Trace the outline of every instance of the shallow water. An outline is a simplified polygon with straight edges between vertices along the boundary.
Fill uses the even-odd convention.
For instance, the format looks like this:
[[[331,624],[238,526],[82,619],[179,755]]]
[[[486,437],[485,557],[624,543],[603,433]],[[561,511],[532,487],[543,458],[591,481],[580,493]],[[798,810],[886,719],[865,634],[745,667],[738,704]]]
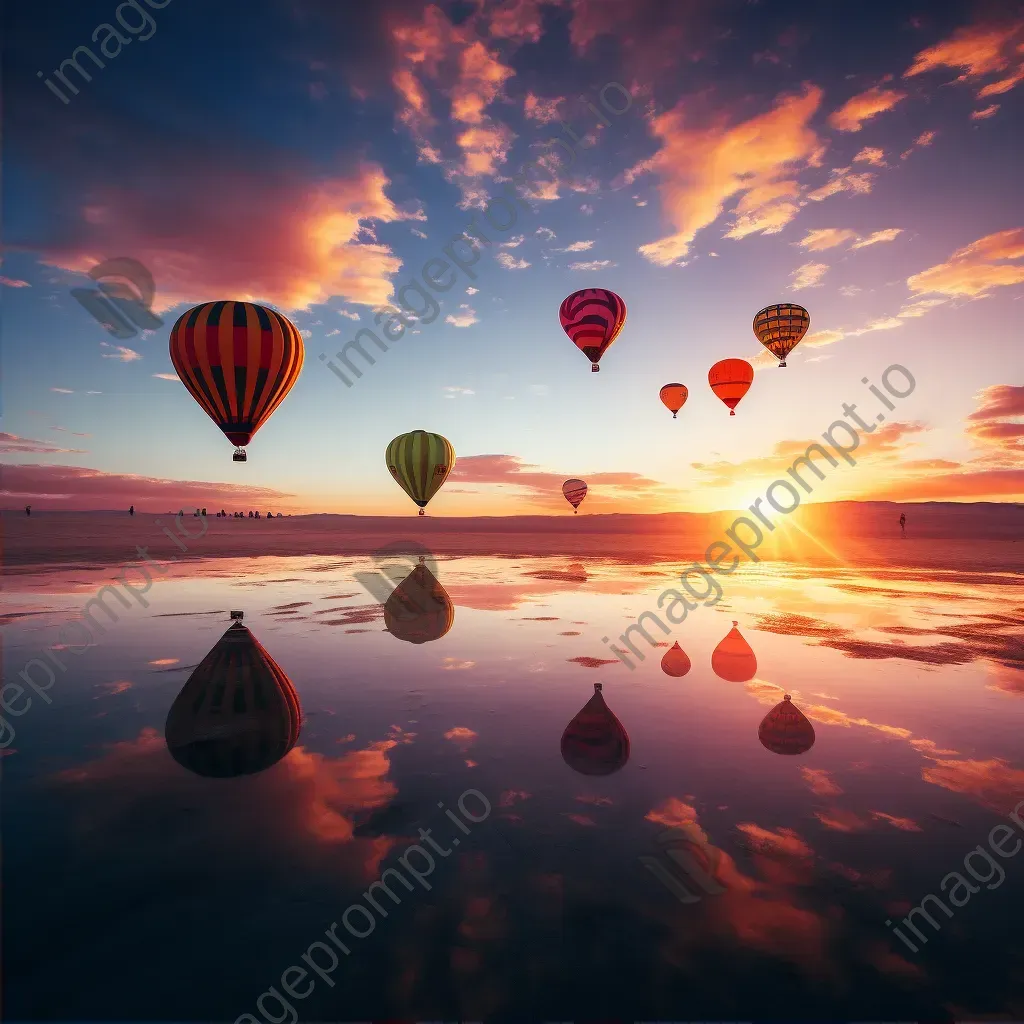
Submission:
[[[394,586],[378,575],[369,593],[354,575],[379,571],[369,558],[227,560],[171,569],[128,610],[109,600],[117,615],[79,654],[60,646],[50,705],[34,691],[7,702],[24,714],[4,717],[15,733],[3,757],[4,971],[8,1020],[210,1020],[527,1019],[950,1019],[992,1013],[1022,1016],[1020,911],[1024,908],[1024,857],[976,859],[963,861],[1024,798],[1022,574],[812,569],[784,563],[746,567],[722,580],[723,599],[695,609],[666,636],[647,620],[656,648],[634,633],[631,670],[606,645],[678,581],[679,566],[531,558],[438,558],[436,574],[455,614],[445,635],[416,645],[387,631],[380,599]],[[292,748],[268,768],[230,778],[204,778],[172,758],[163,731],[176,696],[231,625],[232,608],[288,679],[301,705],[301,728]],[[8,578],[4,678],[10,683],[113,574],[109,569]],[[913,950],[889,929],[956,870],[978,889],[933,928],[914,918],[925,939]],[[813,746],[798,755],[775,754],[759,740],[759,724],[787,693],[813,729]],[[629,738],[628,760],[611,726],[590,756],[578,742],[562,757],[562,732],[595,694],[594,682]],[[403,854],[412,890],[390,878],[399,902],[375,889],[379,913],[363,894]],[[692,666],[682,678],[665,674],[660,660],[677,640]],[[444,627],[445,614],[391,621],[396,632]],[[421,827],[448,853],[417,860]],[[470,789],[462,804],[471,819],[459,827],[446,815]],[[262,767],[250,744],[243,768]]]

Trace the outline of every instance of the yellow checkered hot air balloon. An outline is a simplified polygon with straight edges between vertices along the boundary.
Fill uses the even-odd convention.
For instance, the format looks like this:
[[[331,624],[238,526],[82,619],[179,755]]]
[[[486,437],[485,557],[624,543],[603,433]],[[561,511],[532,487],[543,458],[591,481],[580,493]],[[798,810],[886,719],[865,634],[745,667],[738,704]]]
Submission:
[[[415,430],[396,437],[388,446],[385,455],[387,467],[397,482],[420,508],[419,515],[424,515],[425,506],[444,483],[454,466],[456,459],[454,448],[448,440],[441,435],[421,430]]]

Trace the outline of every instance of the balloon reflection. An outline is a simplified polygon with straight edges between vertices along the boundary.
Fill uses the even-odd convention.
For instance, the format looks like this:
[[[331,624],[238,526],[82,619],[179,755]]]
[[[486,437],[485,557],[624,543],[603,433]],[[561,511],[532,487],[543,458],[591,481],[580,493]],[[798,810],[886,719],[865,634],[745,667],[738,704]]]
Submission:
[[[685,676],[690,670],[691,664],[690,660],[677,641],[664,655],[661,664],[662,670],[668,675],[675,677]]]
[[[783,700],[768,713],[759,726],[758,735],[761,743],[771,752],[782,755],[798,755],[807,752],[815,743],[815,735],[812,724],[791,701],[790,695],[786,694]]]
[[[421,556],[420,563],[396,588],[384,605],[384,617],[386,629],[399,639],[412,643],[421,644],[439,639],[449,631],[454,621],[454,605],[444,588],[425,564]]]
[[[757,662],[754,652],[738,630],[738,622],[734,620],[732,629],[714,650],[711,661],[713,670],[720,678],[733,682],[745,682],[753,678],[757,670]]]
[[[607,776],[621,769],[629,760],[630,746],[629,737],[622,725],[604,701],[601,683],[595,683],[593,696],[566,727],[561,739],[561,751],[564,761],[572,768],[581,774],[593,776]]]
[[[179,764],[201,777],[227,778],[264,771],[283,758],[298,740],[301,724],[301,708],[296,691],[288,677],[240,620],[233,623],[190,676],[169,710],[164,731],[168,750]]]

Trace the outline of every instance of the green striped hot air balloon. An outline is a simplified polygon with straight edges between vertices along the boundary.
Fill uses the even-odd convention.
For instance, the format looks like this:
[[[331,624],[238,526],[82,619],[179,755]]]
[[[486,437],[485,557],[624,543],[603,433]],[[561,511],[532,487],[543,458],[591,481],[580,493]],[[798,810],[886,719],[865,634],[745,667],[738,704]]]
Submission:
[[[456,459],[454,448],[448,440],[441,435],[421,430],[415,430],[396,437],[388,446],[385,455],[387,466],[395,480],[420,508],[419,515],[424,515],[425,506],[444,483],[454,466]]]

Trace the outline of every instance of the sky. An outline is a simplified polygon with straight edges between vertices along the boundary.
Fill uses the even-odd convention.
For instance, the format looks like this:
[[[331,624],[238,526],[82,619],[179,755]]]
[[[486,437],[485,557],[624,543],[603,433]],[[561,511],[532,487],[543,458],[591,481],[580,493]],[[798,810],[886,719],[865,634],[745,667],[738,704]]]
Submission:
[[[703,511],[746,506],[853,403],[873,422],[881,406],[868,390],[893,363],[909,370],[916,386],[863,442],[855,465],[832,473],[809,500],[1021,500],[1024,496],[1024,204],[1018,178],[1024,147],[1024,5],[923,0],[852,6],[772,0],[466,0],[456,3],[249,0],[244,9],[185,0],[6,5],[4,188],[2,506],[52,509],[196,507],[400,515],[416,510],[388,473],[382,456],[392,437],[417,428],[444,434],[457,450],[457,466],[428,512],[447,516],[569,513],[560,483],[581,476],[591,488],[580,513]],[[288,315],[304,337],[305,365],[291,393],[250,444],[245,465],[174,375],[167,344],[172,323],[193,304],[227,298],[262,302]],[[100,261],[130,256],[153,274],[159,327],[116,339],[70,294]],[[582,287],[612,288],[627,304],[627,323],[595,373],[558,326],[560,300]],[[804,304],[812,318],[807,336],[780,370],[750,329],[759,308],[781,300]],[[401,300],[422,315],[344,383],[325,364],[364,327],[379,332]],[[750,360],[758,372],[733,418],[707,385],[709,366],[729,356]],[[444,293],[425,289],[422,268],[473,222],[488,240],[443,275]],[[102,48],[88,83],[66,65],[67,90],[55,72],[77,47]],[[675,421],[657,399],[664,383],[685,383],[690,397]],[[522,204],[497,201],[524,167],[531,169]]]

